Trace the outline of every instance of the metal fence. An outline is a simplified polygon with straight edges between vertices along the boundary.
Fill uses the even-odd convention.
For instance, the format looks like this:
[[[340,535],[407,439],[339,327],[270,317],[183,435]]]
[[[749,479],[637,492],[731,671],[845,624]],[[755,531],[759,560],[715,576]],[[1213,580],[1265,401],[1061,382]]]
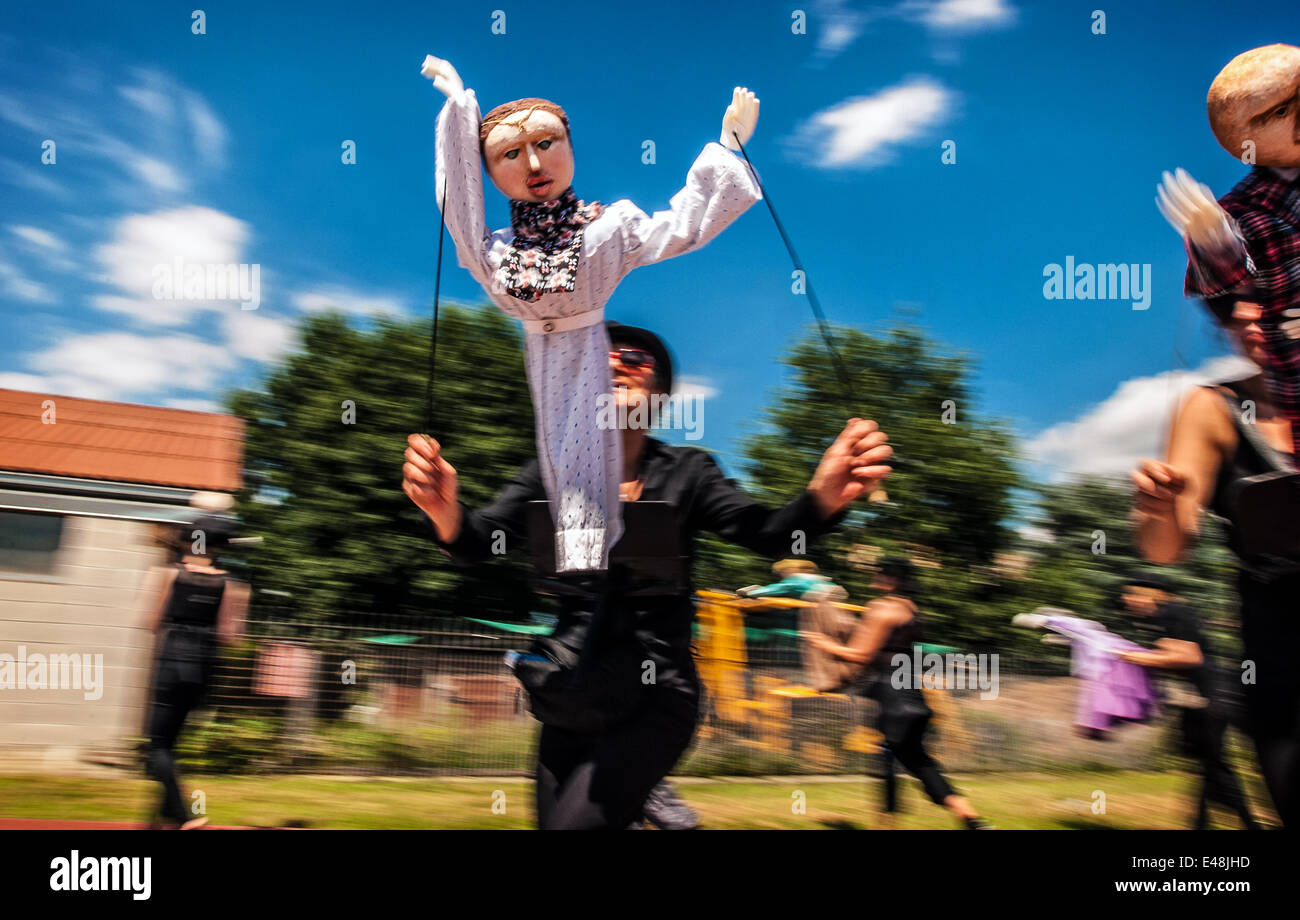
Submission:
[[[529,773],[539,725],[528,712],[526,696],[502,659],[508,650],[526,648],[541,624],[498,624],[433,616],[363,617],[348,625],[315,626],[280,617],[249,622],[246,642],[225,651],[204,709],[192,716],[179,750],[191,768],[221,772],[328,772],[384,774],[504,775]],[[803,686],[798,640],[789,629],[749,629],[733,650],[720,654],[716,635],[696,642],[697,661],[706,686],[700,730],[676,773],[744,775],[874,772],[879,751],[873,702],[851,694],[817,694]],[[1082,737],[1072,725],[1076,685],[1063,650],[1046,648],[1042,657],[999,656],[996,697],[975,687],[925,690],[934,716],[930,747],[947,769],[958,772],[1008,770],[1059,771],[1088,768],[1159,769],[1168,766],[1174,749],[1169,716],[1119,729],[1104,740]]]

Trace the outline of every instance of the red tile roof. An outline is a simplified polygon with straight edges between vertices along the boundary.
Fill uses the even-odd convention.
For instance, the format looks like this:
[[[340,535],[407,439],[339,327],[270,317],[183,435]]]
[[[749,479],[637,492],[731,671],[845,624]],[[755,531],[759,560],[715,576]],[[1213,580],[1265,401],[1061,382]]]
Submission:
[[[0,470],[28,472],[122,482],[143,483],[226,492],[238,491],[241,481],[243,445],[243,421],[228,415],[85,399],[0,389]],[[53,401],[55,423],[46,425],[43,420],[45,400]]]

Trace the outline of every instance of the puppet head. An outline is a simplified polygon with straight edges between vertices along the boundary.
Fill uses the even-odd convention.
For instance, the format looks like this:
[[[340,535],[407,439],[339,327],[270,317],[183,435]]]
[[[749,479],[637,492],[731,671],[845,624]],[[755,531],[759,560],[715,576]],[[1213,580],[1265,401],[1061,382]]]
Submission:
[[[1244,161],[1277,167],[1300,167],[1300,47],[1284,44],[1272,44],[1244,52],[1228,63],[1213,81],[1207,99],[1208,114],[1213,132],[1223,148],[1238,159],[1253,151],[1253,157]]]
[[[480,132],[483,160],[493,184],[510,200],[535,203],[553,200],[568,190],[572,183],[574,163],[567,116],[558,105],[541,98],[525,98],[501,105],[490,111],[481,123]]]

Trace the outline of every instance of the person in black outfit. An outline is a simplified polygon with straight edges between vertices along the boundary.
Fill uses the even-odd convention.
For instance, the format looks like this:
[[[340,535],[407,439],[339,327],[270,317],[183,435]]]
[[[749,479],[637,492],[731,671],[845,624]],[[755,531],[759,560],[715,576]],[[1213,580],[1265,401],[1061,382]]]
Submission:
[[[1243,548],[1235,494],[1244,479],[1263,473],[1294,470],[1291,425],[1270,400],[1258,305],[1230,294],[1206,304],[1237,350],[1261,370],[1252,376],[1195,389],[1177,411],[1164,460],[1142,459],[1131,475],[1137,489],[1133,516],[1136,542],[1143,556],[1152,563],[1176,564],[1198,537],[1202,512],[1209,509],[1223,521],[1228,545],[1237,557],[1243,666],[1240,673],[1246,705],[1246,726],[1256,749],[1263,778],[1284,827],[1300,827],[1300,670],[1293,661],[1300,644],[1300,560],[1251,554]]]
[[[820,650],[865,668],[861,676],[854,680],[864,696],[878,703],[878,728],[884,738],[886,763],[885,812],[893,812],[897,805],[892,765],[895,760],[920,780],[930,799],[959,817],[968,829],[989,829],[969,801],[957,794],[925,747],[923,740],[933,714],[922,694],[922,675],[916,669],[913,647],[922,641],[917,605],[911,599],[915,592],[913,566],[900,556],[882,559],[872,588],[883,595],[866,607],[859,624],[845,646],[819,632],[803,632],[800,637]],[[900,656],[910,674],[897,674],[896,656]]]
[[[220,554],[232,533],[228,521],[209,515],[179,529],[179,538],[187,548],[179,564],[151,571],[146,591],[147,627],[158,634],[150,704],[147,716],[146,773],[161,784],[164,792],[156,815],[168,824],[188,830],[206,823],[207,818],[189,814],[178,779],[174,751],[178,736],[189,713],[200,703],[209,686],[215,668],[218,644],[230,644],[239,633],[247,610],[248,587],[218,567]],[[203,543],[194,535],[201,531]]]
[[[1192,828],[1199,830],[1207,828],[1210,803],[1223,804],[1237,812],[1246,829],[1258,829],[1238,780],[1223,754],[1223,738],[1229,722],[1227,707],[1219,680],[1209,655],[1209,647],[1192,609],[1173,593],[1169,584],[1157,575],[1130,580],[1123,588],[1121,600],[1144,644],[1154,646],[1153,650],[1121,652],[1118,657],[1137,665],[1169,671],[1187,681],[1196,693],[1180,708],[1184,752],[1197,761],[1201,776]]]
[[[690,647],[694,609],[689,575],[696,534],[705,529],[769,557],[788,555],[796,538],[811,542],[837,525],[851,501],[868,493],[892,471],[885,463],[893,451],[874,422],[853,418],[826,451],[807,489],[783,508],[768,510],[742,493],[703,449],[665,445],[637,427],[623,429],[623,499],[661,501],[672,507],[686,564],[686,587],[666,597],[626,597],[615,587],[607,597],[606,617],[631,629],[654,665],[655,680],[647,686],[632,715],[602,731],[580,732],[543,723],[538,746],[535,793],[539,828],[626,828],[640,819],[646,798],[678,761],[693,736],[700,709],[700,685]],[[439,443],[426,435],[410,435],[405,456],[403,490],[430,519],[435,540],[458,565],[489,558],[493,531],[505,531],[510,546],[524,547],[527,502],[546,499],[536,459],[529,462],[489,505],[471,511],[457,500],[457,473],[442,455]],[[615,400],[620,408],[672,390],[672,362],[662,340],[646,330],[611,323],[611,374]],[[582,648],[592,606],[575,597],[563,597],[554,636],[575,648]]]

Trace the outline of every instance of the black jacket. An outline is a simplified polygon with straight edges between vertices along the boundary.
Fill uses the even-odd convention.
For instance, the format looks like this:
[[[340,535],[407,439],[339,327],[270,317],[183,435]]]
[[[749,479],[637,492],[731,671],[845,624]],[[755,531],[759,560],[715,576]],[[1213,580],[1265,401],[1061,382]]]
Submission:
[[[789,556],[796,541],[796,531],[802,531],[807,546],[839,524],[845,512],[824,520],[810,493],[805,491],[784,507],[771,511],[744,494],[728,479],[710,454],[698,448],[671,446],[647,437],[641,467],[643,486],[641,500],[666,502],[675,510],[681,548],[687,557],[687,591],[665,598],[616,598],[610,609],[634,619],[636,632],[668,674],[660,670],[660,682],[677,678],[693,686],[696,681],[689,651],[694,610],[690,574],[695,554],[694,537],[704,529],[767,557]],[[493,531],[504,531],[508,548],[526,547],[526,510],[530,501],[546,499],[537,459],[529,461],[492,502],[475,511],[462,506],[462,529],[452,544],[433,538],[458,565],[471,564],[491,557]],[[589,615],[580,601],[563,597],[556,635],[582,627]]]

